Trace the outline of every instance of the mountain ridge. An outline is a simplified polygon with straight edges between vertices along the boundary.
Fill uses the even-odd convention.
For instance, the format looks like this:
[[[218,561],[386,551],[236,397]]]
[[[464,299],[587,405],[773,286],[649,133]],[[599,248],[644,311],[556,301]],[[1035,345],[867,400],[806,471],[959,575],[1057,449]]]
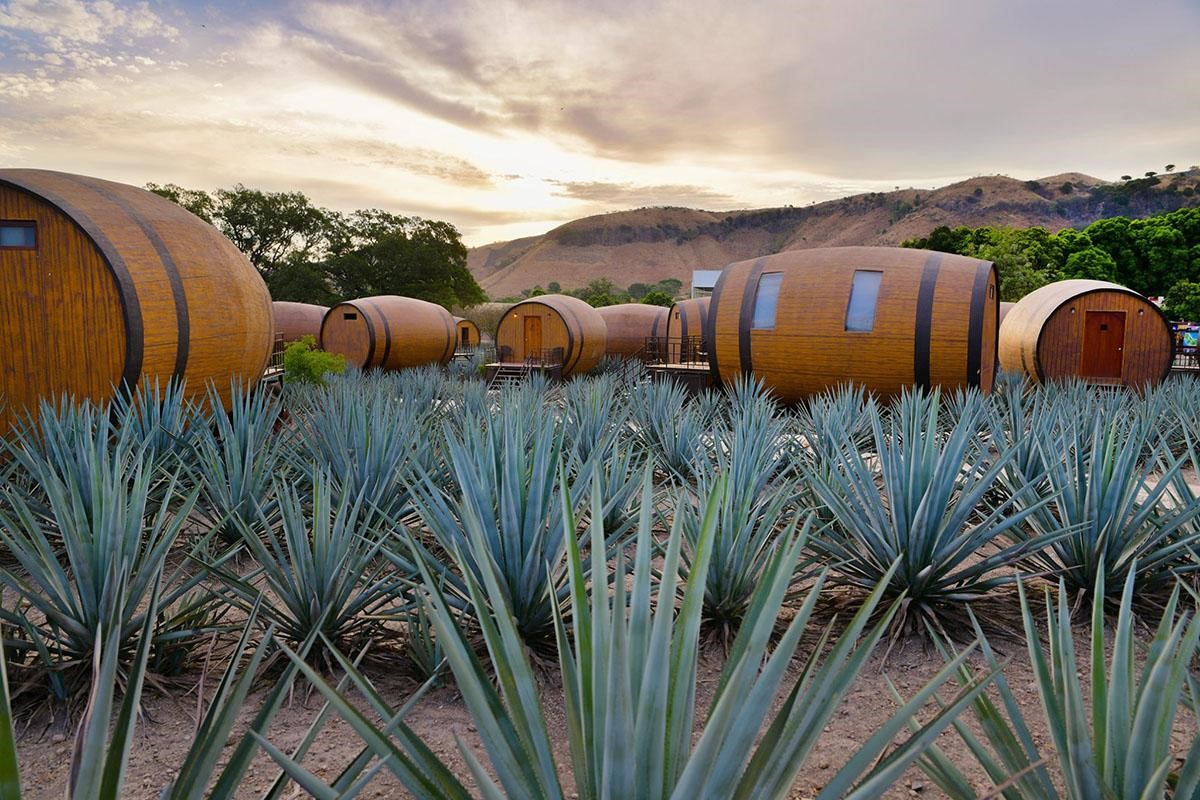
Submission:
[[[471,248],[467,265],[481,286],[494,298],[518,295],[524,290],[557,282],[565,289],[580,287],[597,278],[608,278],[621,287],[637,282],[652,284],[664,278],[679,278],[687,287],[693,269],[719,269],[732,262],[786,250],[845,245],[895,245],[944,225],[1032,227],[1040,225],[1054,231],[1067,227],[1081,227],[1101,218],[1120,215],[1140,217],[1200,204],[1200,168],[1114,183],[1073,171],[1026,181],[999,175],[976,177],[931,190],[910,188],[853,195],[812,205],[723,211],[712,211],[675,207],[652,207],[611,212],[569,221],[544,234]]]

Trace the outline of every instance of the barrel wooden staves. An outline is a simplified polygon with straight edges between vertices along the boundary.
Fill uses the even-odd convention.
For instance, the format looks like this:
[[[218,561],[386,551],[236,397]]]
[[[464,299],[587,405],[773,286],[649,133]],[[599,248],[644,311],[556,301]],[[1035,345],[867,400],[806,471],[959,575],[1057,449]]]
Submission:
[[[453,318],[442,306],[418,299],[391,295],[382,295],[343,302],[330,308],[322,321],[320,342],[323,349],[344,356],[350,364],[365,370],[374,368],[392,370],[431,364],[447,364],[453,356],[456,340],[456,330]]]
[[[227,405],[232,381],[255,382],[261,377],[271,351],[273,322],[270,297],[264,282],[245,256],[212,226],[167,199],[136,187],[88,177],[44,170],[0,169],[0,332],[5,343],[0,368],[0,435],[42,399],[64,394],[105,402],[117,387],[182,379],[190,396],[202,398],[211,382]]]
[[[668,351],[667,355],[669,361],[693,362],[700,352],[705,352],[706,344],[695,353],[682,343],[703,338],[706,334],[711,297],[706,296],[678,301],[669,310],[667,330]]]
[[[285,343],[295,342],[305,336],[311,336],[319,340],[321,327],[325,314],[329,311],[328,307],[313,304],[285,301],[274,301],[272,305],[274,320],[274,328],[277,336],[281,336]]]
[[[578,298],[554,294],[540,296],[519,302],[507,309],[498,326],[496,343],[498,356],[502,362],[522,363],[527,360],[543,360],[555,351],[561,351],[562,376],[566,377],[593,369],[603,357],[606,349],[607,325],[597,310]]]
[[[842,383],[855,382],[881,397],[893,397],[908,386],[956,388],[974,386],[990,392],[994,377],[998,320],[997,276],[993,263],[955,255],[903,248],[848,247],[790,251],[729,265],[717,282],[710,304],[707,333],[711,366],[717,379],[726,383],[742,372],[754,374],[784,402],[793,402]]]
[[[648,338],[664,337],[666,333],[668,309],[661,306],[636,303],[631,303],[602,307],[597,310],[606,323],[607,338],[606,355],[630,357],[642,352]]]
[[[1023,297],[1005,318],[1000,328],[999,353],[1002,369],[1021,371],[1037,382],[1076,377],[1097,384],[1135,386],[1157,384],[1167,376],[1173,363],[1174,343],[1168,321],[1156,305],[1134,291],[1110,282],[1087,280],[1067,280],[1046,285]]]
[[[480,331],[477,324],[472,320],[460,317],[454,317],[456,328],[456,349],[465,350],[471,350],[479,347],[481,340]]]

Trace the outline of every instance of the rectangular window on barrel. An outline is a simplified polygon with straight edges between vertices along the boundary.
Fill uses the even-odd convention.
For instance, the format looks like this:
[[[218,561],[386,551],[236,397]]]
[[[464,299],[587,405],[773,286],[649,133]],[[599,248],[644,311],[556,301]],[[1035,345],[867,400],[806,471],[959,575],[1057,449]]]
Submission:
[[[875,271],[858,270],[854,274],[845,322],[845,331],[868,332],[873,331],[877,302],[883,272]]]
[[[36,249],[36,224],[32,221],[8,221],[0,220],[0,248],[7,249]]]
[[[751,328],[761,330],[765,329],[770,330],[776,327],[776,314],[783,273],[776,273],[765,273],[760,276],[756,290],[753,318]]]

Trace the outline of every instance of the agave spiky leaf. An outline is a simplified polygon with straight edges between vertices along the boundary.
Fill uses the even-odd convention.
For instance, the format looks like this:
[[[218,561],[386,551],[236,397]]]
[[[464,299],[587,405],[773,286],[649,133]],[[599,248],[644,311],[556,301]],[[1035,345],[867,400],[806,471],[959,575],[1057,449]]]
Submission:
[[[19,766],[14,731],[14,726],[7,675],[7,659],[5,655],[2,635],[0,635],[0,796],[14,800],[21,800],[21,784]]]
[[[520,406],[505,406],[487,428],[470,427],[458,433],[446,427],[446,445],[454,478],[449,489],[427,475],[414,480],[411,489],[419,516],[444,554],[461,554],[464,566],[478,579],[486,569],[494,566],[501,576],[520,630],[530,643],[544,645],[553,638],[553,608],[566,597],[565,539],[575,533],[564,528],[555,476],[563,443],[554,419],[545,414],[528,417]],[[448,592],[469,605],[466,577],[444,570]],[[477,539],[468,532],[475,526],[484,533]]]
[[[878,415],[872,415],[872,456],[862,453],[848,436],[834,452],[824,455],[828,467],[811,469],[807,475],[813,491],[834,521],[813,543],[814,550],[835,565],[841,580],[865,589],[875,589],[889,573],[886,594],[894,599],[904,593],[909,604],[902,621],[913,622],[921,618],[938,622],[962,610],[962,603],[982,598],[990,589],[1016,580],[1013,573],[999,570],[1019,563],[1063,535],[1057,527],[1027,538],[1020,529],[1048,500],[1032,496],[1034,484],[1015,487],[1009,499],[994,505],[986,499],[997,477],[1016,456],[1015,446],[997,442],[994,454],[979,445],[985,410],[979,394],[962,408],[962,418],[944,438],[939,433],[940,392],[927,395],[905,392],[895,405],[886,431]],[[1012,509],[1017,497],[1025,502],[1020,510]],[[984,557],[976,559],[974,554],[991,547]]]
[[[69,794],[73,800],[103,800],[120,796],[129,755],[134,744],[133,735],[153,637],[153,625],[159,598],[161,573],[154,577],[149,594],[149,605],[144,614],[134,656],[127,667],[123,699],[116,722],[110,734],[109,726],[124,659],[126,613],[117,605],[109,606],[105,621],[97,627],[92,669],[93,673],[88,702],[76,735],[70,773]],[[126,577],[115,563],[110,568],[110,580],[117,584],[117,594],[123,593]]]
[[[294,644],[307,640],[315,631],[337,646],[356,648],[382,626],[383,616],[397,609],[406,579],[382,555],[385,540],[390,536],[386,520],[378,510],[369,506],[363,493],[355,495],[344,487],[336,487],[329,474],[313,468],[311,504],[295,488],[280,481],[275,490],[280,500],[279,526],[261,525],[254,530],[242,525],[243,542],[258,565],[249,575],[238,576],[214,566],[212,571],[223,579],[229,601],[248,610],[261,599],[261,580],[271,592],[261,605],[262,616],[277,628],[279,638]],[[325,658],[329,655],[318,648],[313,657]]]
[[[1095,416],[1059,426],[1054,436],[1041,431],[1039,444],[1046,473],[1041,479],[1054,495],[1028,518],[1031,528],[1040,533],[1064,529],[1073,531],[1034,557],[1033,562],[1042,570],[1060,575],[1073,592],[1090,592],[1102,570],[1104,587],[1123,586],[1126,573],[1136,562],[1139,595],[1144,598],[1159,593],[1174,580],[1174,575],[1200,568],[1195,556],[1200,546],[1200,505],[1181,476],[1189,457],[1169,455],[1148,417],[1131,420]],[[1031,498],[1028,494],[1017,502],[1017,507],[1027,511]]]
[[[302,394],[295,415],[301,420],[296,447],[288,450],[292,465],[298,475],[310,476],[314,462],[327,471],[336,485],[352,495],[363,497],[364,501],[384,514],[400,517],[408,511],[409,496],[404,477],[408,471],[419,468],[432,475],[439,475],[441,460],[437,451],[432,418],[427,407],[405,401],[394,394],[383,380],[354,374],[332,381],[328,386]]]
[[[684,387],[671,381],[653,381],[636,384],[628,395],[632,412],[630,423],[635,440],[650,456],[659,469],[674,481],[686,484],[692,480],[696,464],[705,462],[709,459],[708,442],[713,420],[703,415],[698,404],[689,402]]]
[[[273,494],[274,481],[284,464],[285,455],[290,444],[287,436],[278,432],[282,408],[279,399],[263,391],[248,392],[237,381],[231,387],[230,412],[213,414],[208,425],[197,425],[193,440],[194,455],[189,459],[193,482],[201,489],[200,505],[211,526],[218,528],[222,538],[228,541],[241,541],[239,524],[252,529],[261,521],[272,525],[277,514],[276,501]],[[214,388],[209,388],[210,407],[219,408],[219,398]]]
[[[743,378],[733,385],[728,420],[717,435],[714,466],[697,465],[697,498],[720,497],[704,601],[704,617],[707,625],[726,641],[738,628],[764,572],[774,555],[792,498],[790,469],[781,442],[786,422],[761,384]],[[677,503],[676,512],[692,551],[697,549],[702,511],[697,502]]]
[[[625,430],[630,412],[630,406],[621,399],[614,378],[610,375],[572,381],[563,391],[564,405],[562,416],[562,425],[564,432],[564,450],[568,464],[583,464],[592,459],[594,452],[608,452],[619,432]]]
[[[155,582],[161,578],[164,589],[158,603],[167,607],[198,585],[205,575],[186,559],[166,576],[162,575],[166,558],[197,498],[195,489],[177,503],[162,504],[153,515],[147,507],[152,476],[143,454],[128,462],[121,453],[109,458],[90,449],[79,471],[59,474],[53,464],[32,460],[47,504],[46,513],[53,529],[35,514],[30,502],[16,493],[9,492],[9,510],[0,510],[0,538],[21,568],[0,567],[0,581],[39,613],[36,621],[12,609],[0,609],[0,617],[26,631],[25,647],[38,651],[42,669],[48,672],[60,700],[66,701],[86,683],[86,672],[97,647],[97,632],[112,619],[119,620],[121,666],[127,665],[131,646],[146,617],[145,603]],[[165,482],[167,496],[176,496],[177,475]],[[203,538],[191,546],[203,547]]]
[[[1060,580],[1057,605],[1045,594],[1048,649],[1042,646],[1030,600],[1021,584],[1022,616],[1039,696],[1056,753],[1053,757],[1041,755],[1009,687],[998,683],[1004,712],[980,697],[972,708],[982,727],[982,739],[963,726],[958,729],[995,784],[1002,785],[1006,800],[1081,800],[1100,797],[1122,800],[1165,797],[1195,797],[1200,785],[1200,733],[1193,723],[1191,743],[1178,752],[1172,746],[1172,733],[1189,678],[1188,670],[1200,641],[1200,620],[1193,612],[1179,612],[1180,587],[1178,583],[1165,606],[1165,612],[1146,649],[1146,661],[1139,671],[1133,609],[1137,570],[1126,571],[1110,655],[1106,639],[1106,593],[1101,572],[1093,589],[1090,649],[1082,657],[1090,661],[1091,678],[1086,684],[1079,674],[1080,660],[1075,651],[1071,606],[1065,582]],[[921,766],[952,798],[975,798],[969,782],[941,751],[930,751]],[[1041,764],[1056,761],[1063,792],[1059,791]],[[995,655],[986,647],[986,657],[995,664]]]

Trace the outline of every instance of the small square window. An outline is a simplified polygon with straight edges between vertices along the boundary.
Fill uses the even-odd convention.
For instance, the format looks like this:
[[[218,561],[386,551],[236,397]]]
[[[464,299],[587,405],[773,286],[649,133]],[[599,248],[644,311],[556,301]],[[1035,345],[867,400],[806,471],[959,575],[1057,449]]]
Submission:
[[[859,270],[854,273],[845,322],[845,331],[868,332],[873,330],[882,272]]]
[[[37,237],[36,232],[36,223],[32,221],[0,221],[0,249],[35,249]]]

